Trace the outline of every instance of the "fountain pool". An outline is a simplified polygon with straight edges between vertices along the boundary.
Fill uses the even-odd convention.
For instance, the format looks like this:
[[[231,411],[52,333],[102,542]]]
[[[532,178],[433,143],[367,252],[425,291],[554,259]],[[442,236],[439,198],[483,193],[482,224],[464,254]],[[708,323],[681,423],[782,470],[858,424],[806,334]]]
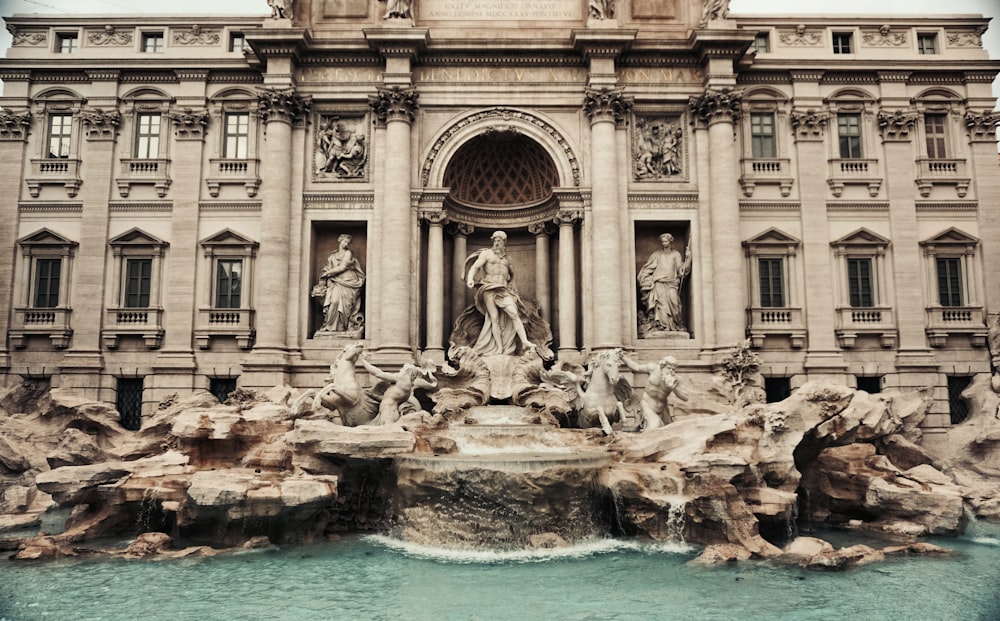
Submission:
[[[885,620],[986,621],[1000,618],[1000,525],[980,525],[959,539],[935,539],[934,543],[960,551],[951,558],[903,558],[831,574],[754,562],[708,568],[686,564],[697,552],[686,547],[600,540],[559,550],[507,553],[444,551],[405,544],[381,537],[346,538],[342,541],[196,559],[164,561],[90,559],[24,563],[0,562],[0,621],[20,621],[229,620],[265,619],[276,621],[327,619],[474,621],[515,619],[519,621],[674,620]]]

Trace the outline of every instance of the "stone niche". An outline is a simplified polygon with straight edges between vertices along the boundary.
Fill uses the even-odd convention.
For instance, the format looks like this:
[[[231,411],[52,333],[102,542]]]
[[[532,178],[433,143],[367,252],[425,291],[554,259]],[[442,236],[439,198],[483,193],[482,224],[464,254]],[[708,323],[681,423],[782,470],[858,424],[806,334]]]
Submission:
[[[338,249],[340,235],[346,234],[352,237],[349,248],[365,273],[365,284],[361,290],[361,310],[365,315],[365,326],[367,326],[367,308],[366,301],[368,286],[368,260],[367,223],[355,221],[325,221],[313,223],[311,258],[309,266],[309,289],[305,292],[309,297],[308,335],[310,339],[323,324],[323,298],[311,296],[312,290],[319,281],[319,276],[325,265],[330,254]]]
[[[685,330],[658,330],[650,327],[646,319],[646,310],[641,289],[637,277],[651,255],[662,248],[660,235],[668,233],[673,236],[672,248],[680,253],[682,257],[690,242],[690,221],[636,221],[635,226],[635,249],[634,266],[632,274],[632,284],[636,291],[636,313],[639,338],[652,338],[691,339],[695,334],[694,315],[692,311],[693,295],[692,274],[698,272],[692,267],[692,273],[684,277],[679,290],[681,309],[680,317]]]

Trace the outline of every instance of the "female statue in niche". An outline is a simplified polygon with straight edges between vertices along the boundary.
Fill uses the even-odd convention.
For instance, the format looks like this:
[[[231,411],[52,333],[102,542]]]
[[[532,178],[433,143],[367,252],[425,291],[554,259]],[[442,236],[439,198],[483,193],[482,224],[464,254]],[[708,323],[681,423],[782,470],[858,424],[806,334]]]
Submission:
[[[323,297],[323,323],[316,333],[356,333],[359,337],[363,322],[360,295],[365,279],[365,275],[358,261],[349,248],[352,239],[350,235],[343,234],[338,237],[339,248],[330,254],[325,265],[320,274],[319,282],[313,289],[312,296]]]
[[[660,236],[662,249],[654,251],[640,270],[637,278],[643,303],[646,309],[645,318],[640,318],[640,336],[658,332],[680,332],[687,331],[683,320],[682,309],[679,291],[685,277],[690,274],[692,259],[689,245],[683,255],[672,247],[674,239],[670,233],[665,233]]]

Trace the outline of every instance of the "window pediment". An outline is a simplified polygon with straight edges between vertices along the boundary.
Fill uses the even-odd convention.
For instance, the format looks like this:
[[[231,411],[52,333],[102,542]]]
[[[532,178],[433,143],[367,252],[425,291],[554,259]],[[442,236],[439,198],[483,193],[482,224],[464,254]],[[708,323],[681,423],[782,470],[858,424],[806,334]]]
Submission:
[[[954,227],[950,227],[931,238],[920,242],[920,246],[924,249],[925,254],[954,253],[959,252],[965,254],[972,254],[979,243],[979,239],[964,232]]]
[[[225,252],[243,254],[253,254],[259,246],[259,243],[231,229],[227,228],[201,241],[200,244],[204,249],[206,255],[219,254]]]
[[[748,249],[758,251],[772,248],[786,250],[790,252],[797,248],[800,244],[800,240],[774,227],[771,227],[763,232],[743,242],[743,246]]]
[[[55,248],[74,247],[79,246],[77,242],[70,240],[47,228],[43,228],[16,241],[20,246],[28,246],[36,248]]]
[[[158,238],[135,227],[109,240],[109,245],[116,247],[168,247],[168,243]]]

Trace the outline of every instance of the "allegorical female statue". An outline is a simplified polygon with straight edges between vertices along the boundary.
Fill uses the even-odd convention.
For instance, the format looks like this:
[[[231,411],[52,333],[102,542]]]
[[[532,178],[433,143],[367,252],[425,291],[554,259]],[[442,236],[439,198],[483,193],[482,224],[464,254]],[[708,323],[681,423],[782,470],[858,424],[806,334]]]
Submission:
[[[349,248],[352,239],[350,235],[343,234],[338,237],[339,246],[337,250],[330,254],[325,265],[320,274],[319,282],[313,289],[312,296],[323,298],[323,323],[316,333],[357,333],[358,337],[364,320],[361,311],[361,290],[365,280],[365,275],[358,261]]]
[[[692,260],[689,245],[683,255],[672,247],[674,239],[671,234],[665,233],[659,236],[663,249],[654,251],[640,270],[637,278],[643,303],[646,308],[645,320],[640,319],[640,336],[652,333],[686,331],[683,319],[680,295],[679,291],[685,277],[690,274]]]

